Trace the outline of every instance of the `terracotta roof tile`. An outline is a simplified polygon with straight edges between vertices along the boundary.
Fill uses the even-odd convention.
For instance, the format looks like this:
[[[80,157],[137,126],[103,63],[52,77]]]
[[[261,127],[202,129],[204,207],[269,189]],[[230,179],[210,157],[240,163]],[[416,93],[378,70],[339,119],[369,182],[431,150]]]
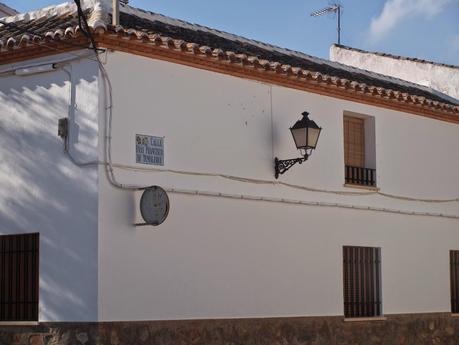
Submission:
[[[114,27],[110,24],[110,13],[105,10],[103,0],[84,0],[91,5],[85,11],[94,32],[102,34],[112,34],[119,37],[157,45],[166,49],[185,51],[210,58],[267,70],[275,73],[346,88],[362,93],[384,98],[402,99],[408,103],[434,106],[455,114],[459,114],[458,101],[429,88],[390,77],[310,56],[306,54],[275,46],[216,30],[123,5],[121,5],[120,26]],[[46,9],[46,16],[23,15],[7,18],[6,23],[0,26],[0,52],[16,48],[31,41],[39,42],[43,40],[60,40],[78,35],[78,21],[74,7],[68,4]],[[3,17],[0,22],[4,22]]]
[[[210,29],[193,24],[186,23],[190,28],[170,24],[166,21],[160,21],[161,17],[156,15],[155,20],[148,20],[135,15],[121,12],[120,20],[122,27],[133,28],[139,31],[158,34],[194,43],[198,45],[220,50],[234,52],[238,59],[249,56],[256,57],[260,60],[274,61],[285,66],[281,68],[285,71],[290,72],[287,66],[315,71],[323,75],[330,76],[342,79],[351,80],[383,88],[397,90],[452,104],[457,104],[441,95],[426,87],[419,86],[413,83],[403,82],[395,78],[346,66],[326,60],[313,57],[286,49],[280,48],[265,44],[255,44],[244,38],[235,36],[231,38],[220,36],[221,31]]]

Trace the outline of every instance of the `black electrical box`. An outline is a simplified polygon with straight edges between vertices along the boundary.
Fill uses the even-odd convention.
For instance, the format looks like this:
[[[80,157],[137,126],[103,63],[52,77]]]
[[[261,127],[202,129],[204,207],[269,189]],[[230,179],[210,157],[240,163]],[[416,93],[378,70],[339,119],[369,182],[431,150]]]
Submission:
[[[58,120],[58,136],[64,139],[67,138],[68,134],[68,118],[62,118]]]

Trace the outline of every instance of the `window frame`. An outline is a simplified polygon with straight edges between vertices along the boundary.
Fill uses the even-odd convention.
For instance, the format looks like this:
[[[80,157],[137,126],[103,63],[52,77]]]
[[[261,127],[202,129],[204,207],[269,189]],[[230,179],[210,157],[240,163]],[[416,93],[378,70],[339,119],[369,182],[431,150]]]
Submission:
[[[22,233],[14,234],[0,235],[0,300],[4,301],[0,305],[0,323],[21,323],[38,322],[39,316],[39,258],[40,238],[39,233]]]
[[[345,165],[347,165],[361,168],[365,168],[366,161],[365,152],[365,119],[360,117],[352,116],[345,114],[343,116],[343,135],[344,139],[343,143],[344,147],[344,155]],[[360,163],[356,163],[357,160],[360,160]],[[355,155],[352,157],[351,152]],[[358,154],[357,153],[358,151],[362,151]],[[356,155],[361,157],[354,156]],[[356,128],[361,127],[358,129]]]
[[[459,314],[459,250],[450,250],[450,290],[451,314]]]
[[[344,111],[342,123],[343,143],[344,177],[344,186],[348,187],[372,189],[377,189],[376,156],[376,132],[375,128],[376,122],[374,116],[356,113],[349,111]]]
[[[373,319],[371,318],[380,319],[383,317],[382,291],[382,259],[380,247],[370,247],[346,245],[342,247],[343,259],[343,314],[346,319]],[[358,260],[364,260],[363,264]]]

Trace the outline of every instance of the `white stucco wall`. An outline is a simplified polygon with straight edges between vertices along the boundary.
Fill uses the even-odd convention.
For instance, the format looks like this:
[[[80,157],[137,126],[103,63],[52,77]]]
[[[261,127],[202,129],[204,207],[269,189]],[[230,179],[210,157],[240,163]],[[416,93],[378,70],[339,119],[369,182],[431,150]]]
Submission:
[[[39,321],[91,321],[97,319],[97,184],[98,178],[96,166],[81,168],[75,166],[63,152],[63,142],[57,135],[58,118],[67,117],[69,112],[70,82],[67,74],[61,70],[30,76],[0,76],[0,234],[8,234],[40,232],[40,306]],[[93,61],[83,60],[66,66],[73,76],[75,103],[74,117],[70,119],[72,154],[80,161],[97,160],[98,130],[97,124],[98,110],[98,67]],[[48,63],[74,56],[58,56],[11,65],[2,65],[0,70],[14,69],[26,65]]]
[[[105,178],[104,167],[99,167],[99,320],[132,320],[255,317],[343,314],[342,267],[342,245],[378,246],[382,248],[382,271],[383,307],[385,313],[404,313],[449,311],[449,249],[459,249],[459,221],[455,219],[403,215],[329,207],[318,207],[170,193],[171,207],[168,219],[159,227],[134,227],[135,193],[116,189]],[[334,202],[413,211],[459,214],[459,203],[437,204],[401,201],[377,196],[346,196],[313,192],[277,185],[249,183],[215,177],[148,171],[148,166],[135,164],[135,134],[165,136],[165,169],[193,172],[207,172],[274,181],[273,158],[293,158],[298,156],[288,129],[306,109],[323,129],[317,149],[307,162],[291,169],[279,180],[299,185],[330,190],[360,191],[344,187],[343,112],[348,111],[375,117],[376,162],[379,186],[383,192],[426,198],[446,198],[459,196],[459,126],[426,118],[232,77],[165,62],[119,53],[109,53],[106,67],[112,82],[114,95],[112,146],[113,162],[145,170],[114,169],[119,182],[143,186],[154,185],[172,188],[312,201]]]
[[[388,56],[383,56],[367,52],[362,52],[350,49],[342,48],[332,44],[330,51],[330,60],[333,61],[382,74],[391,76],[429,87],[442,93],[446,94],[459,100],[459,67],[454,67],[426,62],[416,61],[400,58],[399,59]]]

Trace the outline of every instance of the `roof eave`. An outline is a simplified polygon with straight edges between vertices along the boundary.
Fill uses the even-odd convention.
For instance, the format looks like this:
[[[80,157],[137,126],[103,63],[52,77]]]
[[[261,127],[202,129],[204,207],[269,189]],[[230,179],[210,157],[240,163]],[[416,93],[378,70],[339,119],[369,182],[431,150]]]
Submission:
[[[232,52],[215,49],[158,35],[149,35],[132,30],[127,30],[121,27],[101,26],[94,30],[96,41],[99,47],[110,49],[167,61],[247,79],[255,80],[323,95],[396,110],[449,122],[459,124],[459,107],[445,103],[430,100],[424,97],[413,95],[379,87],[375,87],[295,67]],[[68,29],[57,34],[47,36],[46,40],[0,45],[0,64],[5,64],[47,55],[53,55],[57,52],[64,52],[88,47],[88,40],[77,30]]]

